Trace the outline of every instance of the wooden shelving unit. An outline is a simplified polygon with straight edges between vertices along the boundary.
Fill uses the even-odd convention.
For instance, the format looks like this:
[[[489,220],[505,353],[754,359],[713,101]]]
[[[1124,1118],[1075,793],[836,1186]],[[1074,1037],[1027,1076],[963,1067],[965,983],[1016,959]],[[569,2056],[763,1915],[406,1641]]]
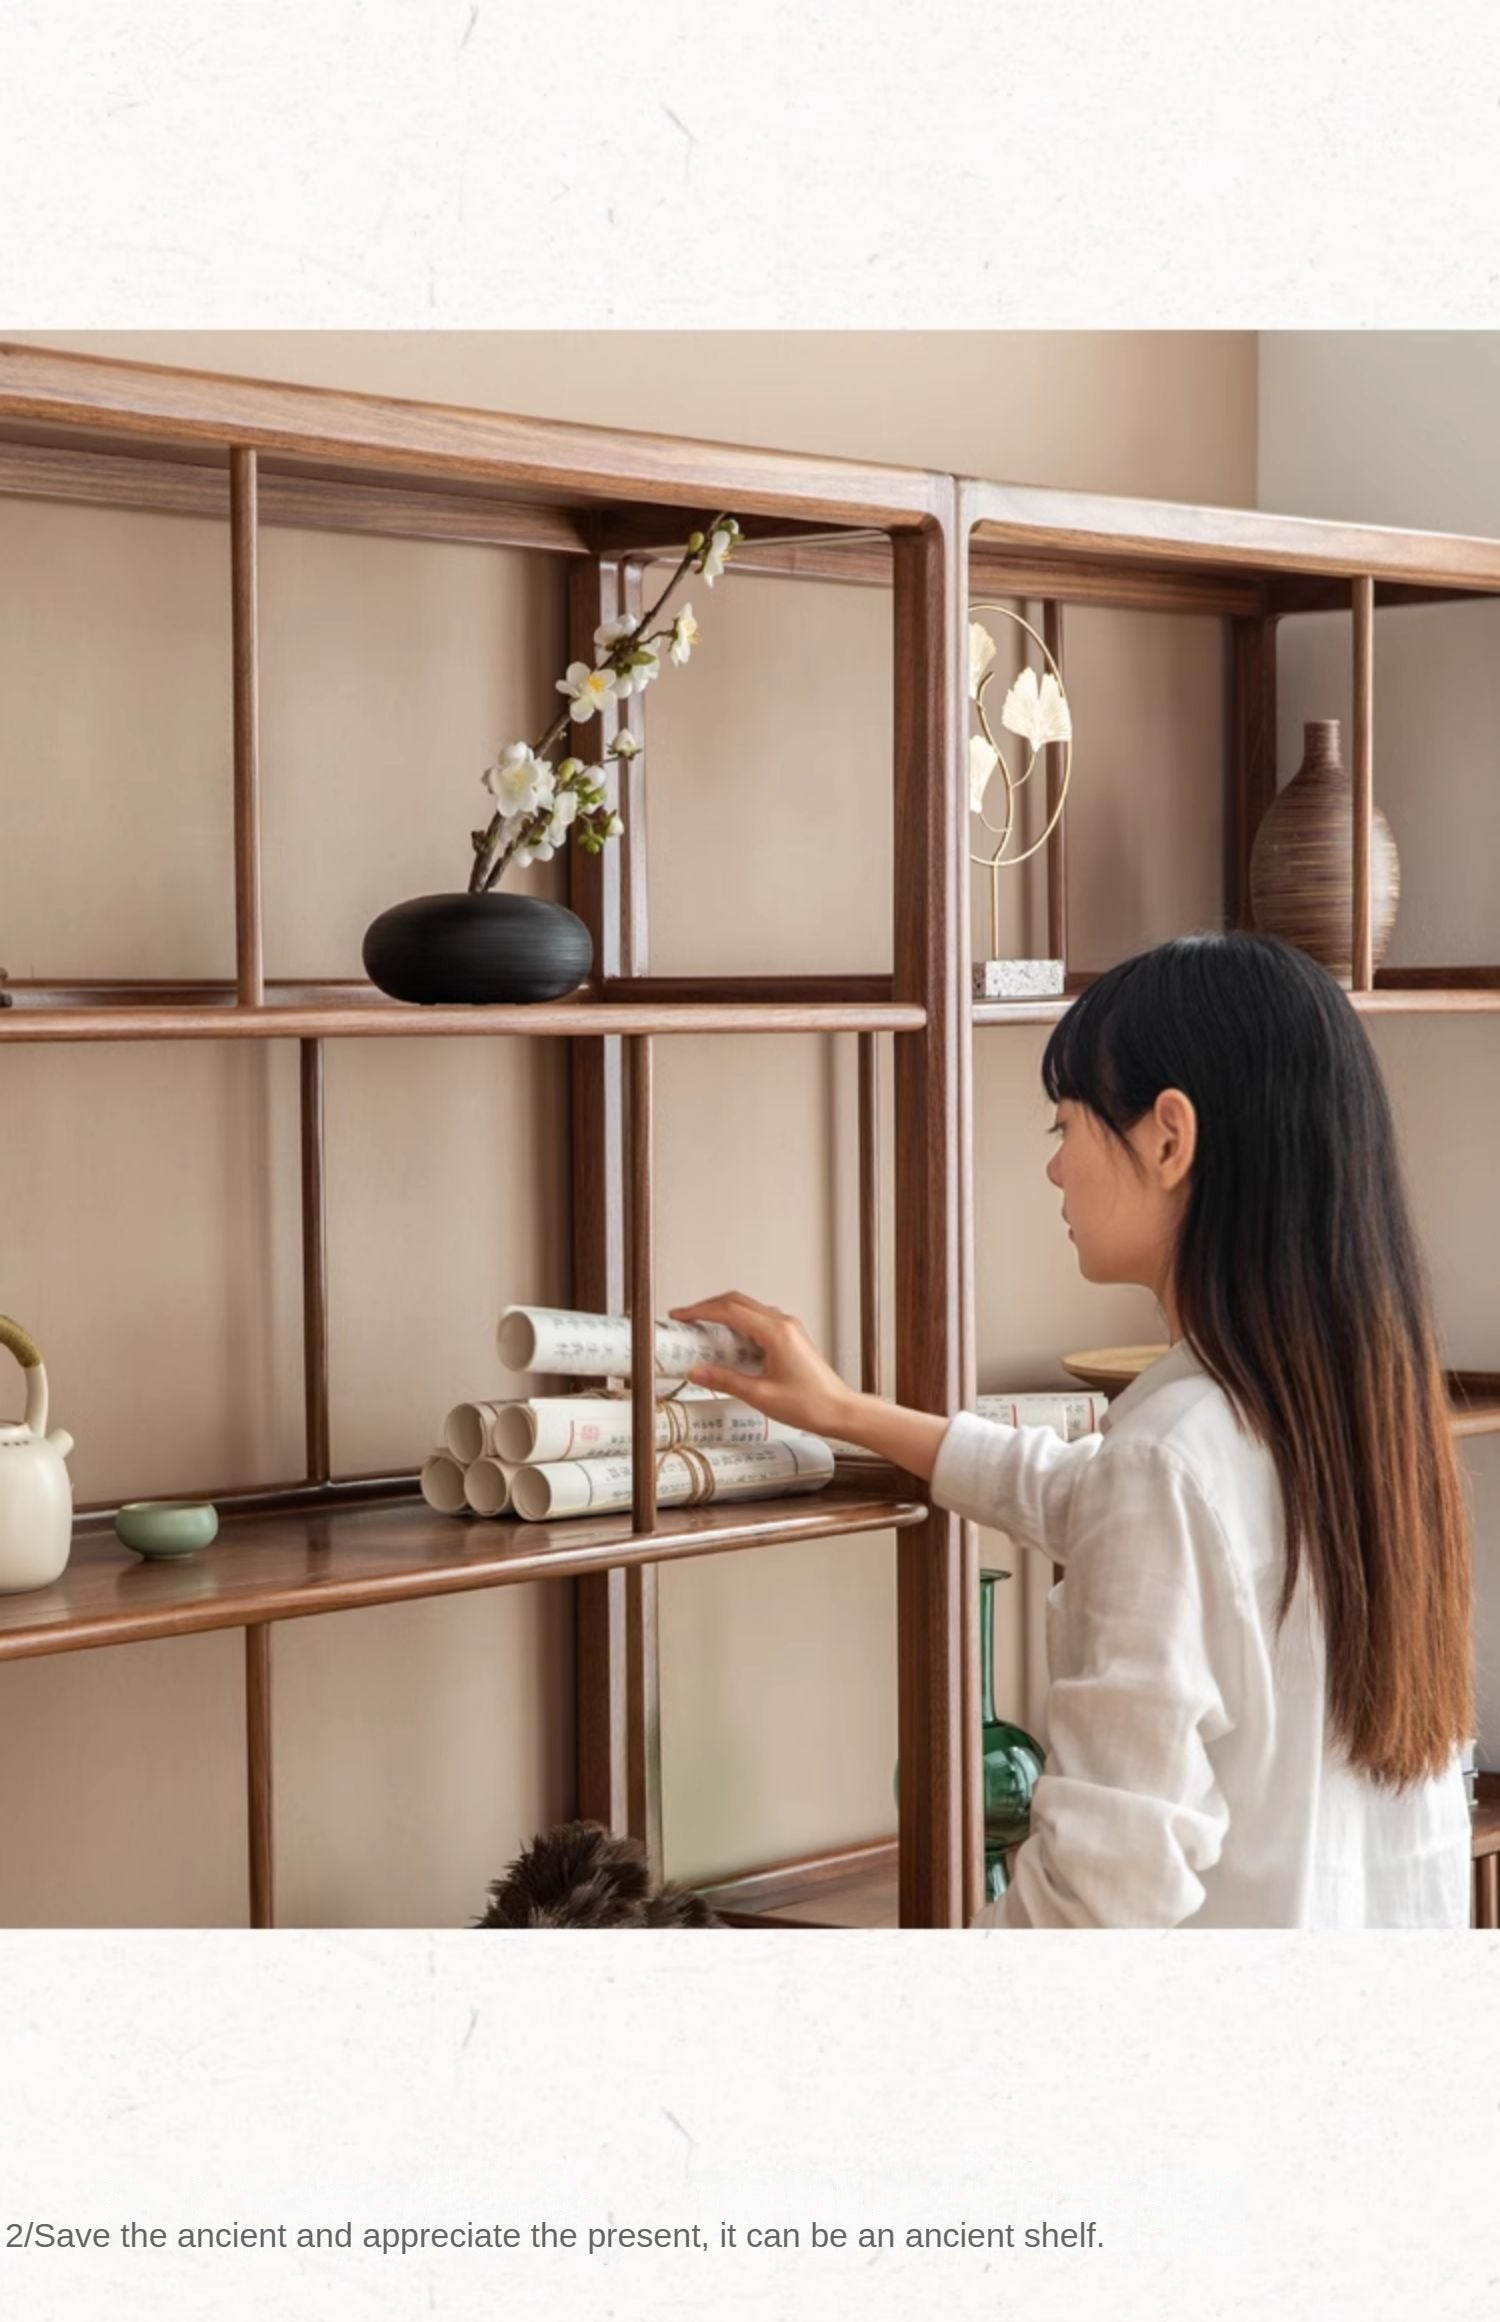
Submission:
[[[909,1924],[947,1924],[963,1915],[961,1669],[965,1628],[957,1523],[905,1491],[856,1478],[811,1498],[659,1514],[648,1434],[637,1447],[635,1504],[629,1517],[556,1527],[442,1522],[416,1502],[412,1476],[338,1477],[330,1458],[324,1113],[324,1043],[346,1038],[566,1038],[571,1056],[573,1277],[557,1294],[587,1308],[654,1314],[652,1062],[656,1038],[733,1032],[856,1038],[869,1121],[881,1038],[889,1036],[900,1116],[895,1152],[897,1391],[934,1411],[966,1400],[959,1253],[959,992],[963,939],[961,835],[950,782],[958,590],[951,477],[254,382],[0,346],[0,491],[27,497],[202,517],[228,525],[225,590],[232,625],[235,980],[231,983],[16,982],[0,1018],[0,1043],[294,1039],[300,1048],[306,1473],[264,1490],[213,1493],[228,1518],[212,1555],[193,1567],[142,1568],[98,1528],[111,1511],[83,1511],[73,1562],[56,1588],[0,1602],[0,1660],[231,1626],[245,1629],[250,1919],[273,1924],[272,1639],[278,1621],[456,1590],[563,1577],[577,1590],[579,1808],[659,1844],[655,1570],[675,1558],[891,1528],[899,1537],[899,1725],[915,1801],[900,1838],[901,1913]],[[566,573],[572,652],[590,658],[597,623],[640,602],[642,567],[721,509],[735,512],[746,536],[735,570],[821,577],[833,569],[891,591],[894,627],[893,810],[901,840],[893,898],[893,971],[884,977],[651,979],[647,969],[641,839],[593,859],[571,849],[570,898],[595,937],[596,973],[587,991],[556,1007],[402,1008],[360,982],[294,983],[267,977],[263,938],[258,692],[258,539],[266,523],[524,548],[559,559]],[[862,1169],[866,1351],[878,1342],[870,1140]],[[629,831],[643,832],[640,761],[614,770]],[[641,1332],[633,1386],[649,1426],[649,1335]],[[640,700],[623,710],[639,735]]]
[[[1467,1014],[1500,1012],[1500,967],[1429,967],[1371,973],[1368,839],[1373,786],[1373,613],[1377,608],[1500,595],[1500,541],[1322,523],[1255,512],[1136,501],[959,479],[957,512],[971,598],[1039,599],[1048,648],[1063,666],[1066,610],[1071,605],[1216,617],[1226,625],[1231,694],[1226,753],[1224,925],[1249,926],[1249,853],[1259,821],[1275,793],[1277,624],[1302,612],[1348,611],[1355,670],[1355,902],[1358,963],[1350,999],[1363,1014]],[[714,1890],[737,1919],[766,1924],[895,1924],[894,1871],[878,1845],[833,1858],[757,1871]],[[1066,816],[1042,855],[1047,883],[1047,955],[1065,963],[1066,997],[1010,1003],[970,1003],[965,1011],[975,1032],[1053,1024],[1091,977],[1070,967]],[[1500,1373],[1453,1373],[1448,1379],[1455,1436],[1500,1433]],[[1496,1924],[1496,1850],[1500,1848],[1500,1777],[1487,1777],[1496,1794],[1476,1822],[1476,1915],[1476,1924]],[[967,669],[957,674],[957,730],[965,731]],[[1048,769],[1047,813],[1056,805],[1060,751]],[[975,1555],[965,1540],[966,1571]]]
[[[1500,968],[1370,974],[1368,886],[1374,608],[1500,592],[1500,544],[1009,487],[929,473],[198,374],[0,344],[0,493],[185,516],[226,524],[225,592],[233,629],[234,980],[13,983],[0,1043],[289,1039],[299,1044],[306,1461],[302,1477],[217,1496],[227,1520],[212,1556],[184,1568],[140,1567],[102,1531],[110,1510],[82,1511],[74,1561],[55,1588],[0,1602],[0,1660],[229,1627],[245,1630],[250,1921],[275,1923],[271,1646],[277,1622],[360,1606],[552,1577],[576,1588],[579,1809],[661,1846],[656,1572],[665,1561],[871,1529],[894,1529],[898,1545],[898,1737],[905,1803],[897,1838],[724,1882],[715,1896],[746,1923],[958,1925],[977,1907],[983,1866],[977,1747],[977,1536],[893,1477],[845,1473],[814,1499],[659,1513],[643,1434],[631,1515],[589,1524],[459,1526],[426,1513],[410,1475],[339,1477],[331,1465],[324,1136],[324,1043],[349,1038],[565,1038],[573,1109],[571,1301],[589,1309],[654,1313],[652,1072],[656,1038],[724,1032],[851,1036],[858,1048],[862,1383],[929,1411],[959,1409],[975,1393],[969,1092],[972,1030],[1053,1021],[1065,1002],[973,1007],[969,996],[965,592],[1038,599],[1059,661],[1070,603],[1219,616],[1228,624],[1233,685],[1226,820],[1225,921],[1245,923],[1249,841],[1274,791],[1275,627],[1300,611],[1349,610],[1355,657],[1357,1005],[1373,1012],[1491,1012],[1500,1007]],[[521,548],[556,558],[566,578],[571,654],[587,656],[599,621],[640,606],[643,568],[719,509],[734,510],[746,533],[732,576],[768,574],[888,590],[893,618],[893,972],[849,977],[652,977],[646,938],[642,760],[614,769],[628,837],[596,860],[570,850],[570,900],[595,937],[596,973],[584,992],[557,1006],[473,1010],[400,1008],[360,981],[291,982],[268,976],[262,935],[257,542],[266,524]],[[879,1247],[879,1080],[894,1074],[894,1248]],[[1500,1430],[1500,1372],[1454,1383],[1458,1432]],[[1066,824],[1047,850],[1049,946],[1068,959]],[[894,1283],[895,1375],[880,1375],[881,1294]],[[643,1332],[632,1384],[642,1411],[651,1385]],[[642,738],[641,699],[618,708]]]

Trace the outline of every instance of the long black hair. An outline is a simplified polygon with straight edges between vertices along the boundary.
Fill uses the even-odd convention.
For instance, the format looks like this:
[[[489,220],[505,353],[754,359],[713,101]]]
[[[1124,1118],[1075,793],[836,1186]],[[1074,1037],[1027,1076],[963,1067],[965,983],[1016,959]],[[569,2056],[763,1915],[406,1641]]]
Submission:
[[[1278,939],[1231,932],[1178,938],[1119,964],[1089,985],[1052,1031],[1041,1066],[1048,1097],[1082,1103],[1137,1157],[1126,1135],[1166,1088],[1181,1089],[1197,1111],[1197,1143],[1174,1257],[1173,1286],[1183,1333],[1249,1433],[1271,1451],[1286,1512],[1286,1566],[1279,1611],[1284,1620],[1305,1556],[1326,1634],[1330,1724],[1353,1764],[1395,1788],[1438,1772],[1472,1730],[1469,1531],[1426,1281],[1406,1198],[1389,1100],[1369,1038],[1345,991],[1309,956]]]

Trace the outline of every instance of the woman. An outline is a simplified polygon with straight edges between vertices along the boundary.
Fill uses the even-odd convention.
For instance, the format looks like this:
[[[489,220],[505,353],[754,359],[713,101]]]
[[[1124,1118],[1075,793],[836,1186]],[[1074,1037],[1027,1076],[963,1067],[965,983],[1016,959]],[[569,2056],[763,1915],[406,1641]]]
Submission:
[[[1048,1758],[1009,1892],[980,1919],[1009,1926],[1460,1926],[1468,1923],[1468,1819],[1458,1753],[1472,1726],[1468,1523],[1384,1084],[1360,1021],[1334,978],[1288,944],[1237,933],[1181,938],[1122,963],[1087,988],[1049,1038],[1041,1070],[1060,1144],[1046,1167],[1087,1280],[1150,1287],[1169,1327],[1170,1351],[1111,1404],[1100,1432],[1068,1445],[1049,1432],[903,1409],[845,1387],[795,1319],[734,1293],[674,1312],[738,1325],[766,1350],[763,1376],[705,1367],[693,1375],[787,1422],[861,1444],[930,1482],[934,1500],[1066,1566],[1048,1601]]]

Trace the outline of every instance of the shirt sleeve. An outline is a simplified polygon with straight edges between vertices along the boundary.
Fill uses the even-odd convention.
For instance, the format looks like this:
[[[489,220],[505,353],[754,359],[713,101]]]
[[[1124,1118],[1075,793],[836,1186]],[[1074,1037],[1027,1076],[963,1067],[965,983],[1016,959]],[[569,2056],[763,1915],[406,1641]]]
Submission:
[[[1188,1469],[1158,1442],[1117,1441],[1082,1472],[1074,1496],[1068,1577],[1058,1599],[1062,1648],[1048,1698],[1048,1759],[1033,1796],[1030,1835],[1016,1858],[1013,1881],[990,1923],[1048,1928],[1178,1926],[1193,1916],[1205,1897],[1200,1874],[1220,1858],[1229,1816],[1209,1752],[1235,1722],[1245,1635],[1228,1547],[1206,1498]]]
[[[932,1498],[941,1506],[1059,1562],[1065,1562],[1075,1488],[1107,1438],[1097,1432],[1066,1443],[1051,1427],[1014,1427],[962,1411],[954,1417],[940,1443],[931,1479]]]

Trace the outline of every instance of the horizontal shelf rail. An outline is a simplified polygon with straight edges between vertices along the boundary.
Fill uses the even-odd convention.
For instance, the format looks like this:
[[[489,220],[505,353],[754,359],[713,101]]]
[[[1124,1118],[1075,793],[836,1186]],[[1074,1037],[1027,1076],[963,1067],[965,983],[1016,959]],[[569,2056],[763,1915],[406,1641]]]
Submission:
[[[815,1494],[773,1501],[722,1503],[661,1511],[651,1532],[639,1532],[628,1514],[547,1524],[466,1521],[434,1514],[421,1502],[380,1503],[288,1513],[233,1516],[204,1556],[173,1563],[140,1561],[108,1537],[80,1538],[64,1575],[50,1587],[0,1599],[0,1661],[183,1635],[548,1579],[572,1578],[621,1567],[920,1525],[928,1517],[925,1505],[834,1482]]]
[[[640,976],[620,975],[590,978],[566,1004],[572,1008],[591,1000],[610,1005],[699,1003],[714,1004],[775,1003],[801,1005],[890,1003],[894,978],[888,973]],[[57,980],[15,979],[5,987],[24,1008],[91,1008],[228,1007],[238,1003],[235,979],[95,979]],[[265,979],[268,1006],[390,1008],[391,1000],[367,979]]]
[[[679,551],[700,509],[650,511],[589,511],[473,491],[287,472],[261,467],[258,514],[261,526],[532,552],[580,560],[612,552],[605,544],[615,536],[639,538],[641,546],[629,552],[643,562]],[[128,448],[103,451],[65,442],[41,444],[0,440],[0,496],[225,523],[231,514],[228,469],[214,457],[161,457]],[[889,587],[893,581],[889,535],[860,529],[810,532],[785,519],[748,517],[733,565],[734,574]]]
[[[942,515],[952,485],[944,475],[893,465],[787,452],[147,365],[0,341],[0,432],[43,449],[60,441],[106,454],[111,442],[214,452],[254,451],[287,470],[349,476],[369,469],[424,489],[453,481],[514,492],[550,507],[649,501],[672,507],[731,506],[737,515],[788,515],[865,528],[917,528]]]
[[[612,980],[587,999],[526,1006],[418,1007],[392,1002],[368,984],[269,983],[265,1006],[240,1007],[231,984],[11,984],[15,1005],[0,1009],[0,1045],[125,1040],[533,1036],[594,1037],[633,1034],[900,1032],[922,1029],[927,1018],[920,1003],[893,1001],[889,976],[821,978],[645,978]],[[1349,992],[1351,1004],[1363,1014],[1500,1013],[1500,968],[1470,968],[1379,971],[1374,990]],[[1078,974],[1062,996],[973,1003],[972,1022],[979,1029],[1055,1023],[1092,979]]]
[[[323,1512],[353,1505],[420,1497],[420,1471],[405,1469],[343,1477],[315,1478],[257,1486],[212,1489],[176,1494],[176,1498],[213,1504],[222,1520],[240,1516]],[[122,1503],[97,1501],[77,1504],[73,1515],[76,1538],[110,1529]]]
[[[0,1045],[104,1041],[444,1037],[591,1037],[639,1034],[902,1032],[922,1030],[927,1020],[924,1006],[907,1002],[831,1003],[775,1002],[644,1004],[617,1001],[523,1005],[421,1007],[384,1001],[331,1004],[62,1007],[17,1005],[0,1011]]]
[[[1358,1013],[1376,1016],[1447,1013],[1463,1015],[1500,1012],[1500,970],[1475,968],[1468,969],[1379,972],[1374,990],[1349,990],[1348,997]],[[1069,978],[1070,988],[1064,996],[1018,1001],[975,1001],[972,1008],[972,1023],[978,1029],[1056,1023],[1091,978]]]
[[[1500,592],[1500,540],[1348,524],[1268,512],[1072,492],[967,479],[960,485],[972,556],[1038,554],[1065,582],[1067,566],[1177,569],[1216,579],[1234,575],[1313,576],[1324,581],[1368,578],[1409,589],[1481,595]],[[1049,594],[1067,593],[1061,584]]]

